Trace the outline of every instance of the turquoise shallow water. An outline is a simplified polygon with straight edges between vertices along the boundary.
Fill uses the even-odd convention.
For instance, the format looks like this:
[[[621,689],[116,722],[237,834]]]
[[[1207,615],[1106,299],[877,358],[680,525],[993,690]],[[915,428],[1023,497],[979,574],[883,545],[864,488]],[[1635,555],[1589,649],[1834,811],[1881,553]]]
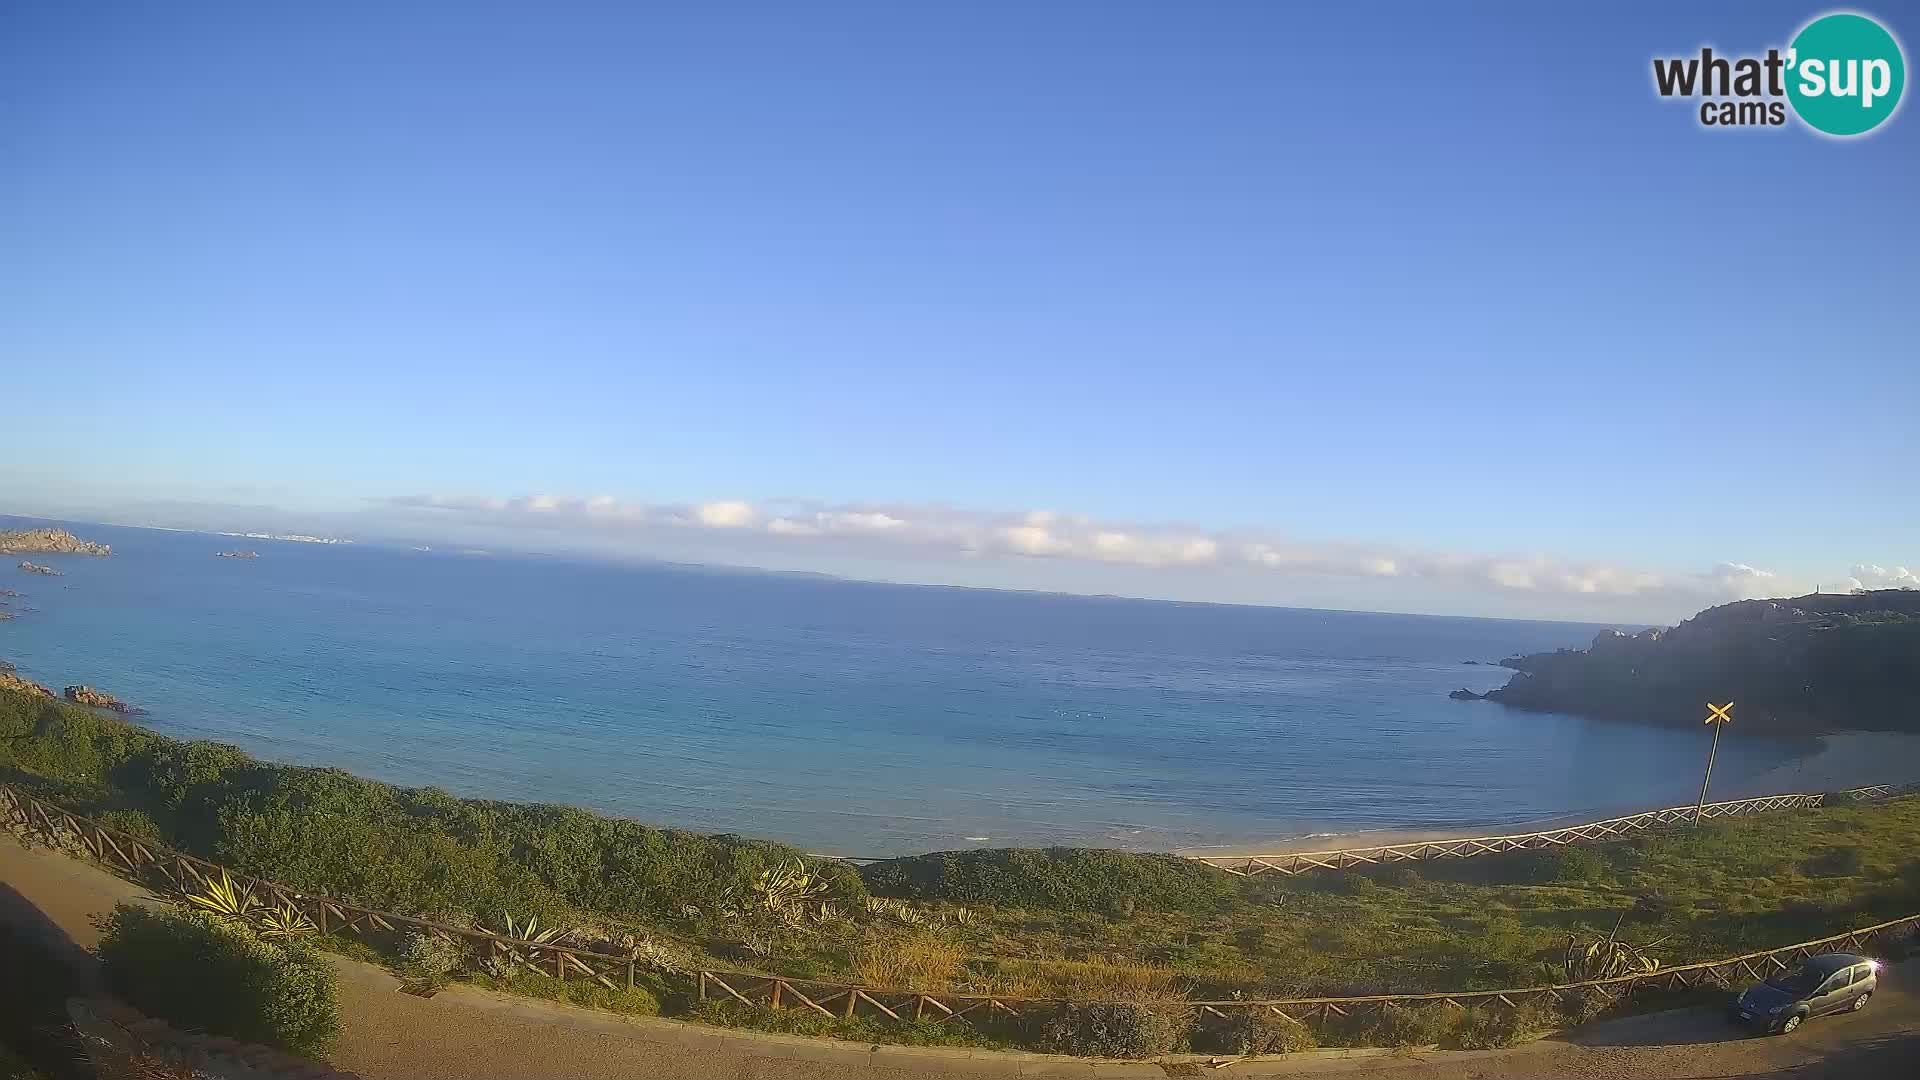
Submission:
[[[225,740],[272,759],[337,766],[397,783],[438,785],[460,794],[564,802],[663,824],[766,836],[841,854],[882,854],[990,844],[1071,843],[1163,849],[1328,831],[1499,823],[1689,801],[1697,790],[1705,733],[1524,713],[1446,699],[1449,689],[1499,686],[1507,671],[1463,662],[1588,642],[1595,626],[1330,612],[867,584],[805,577],[263,541],[88,525],[75,531],[115,546],[111,559],[60,558],[61,579],[0,570],[22,617],[0,624],[0,655],[42,683],[93,683],[150,710],[142,722],[173,736]],[[1714,792],[1729,797],[1777,785],[1819,742],[1732,735],[1721,747]],[[258,561],[212,557],[239,544],[261,551]]]

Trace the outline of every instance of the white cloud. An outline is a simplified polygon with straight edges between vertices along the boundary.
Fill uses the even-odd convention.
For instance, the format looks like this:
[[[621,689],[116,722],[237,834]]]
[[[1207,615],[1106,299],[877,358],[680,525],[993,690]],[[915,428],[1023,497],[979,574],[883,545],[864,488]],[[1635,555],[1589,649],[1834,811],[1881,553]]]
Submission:
[[[1920,588],[1920,576],[1904,566],[1884,567],[1873,564],[1859,564],[1852,567],[1849,587],[1875,589],[1902,588]]]
[[[1033,556],[1049,556],[1067,554],[1071,547],[1066,542],[1055,538],[1047,528],[1041,525],[1030,524],[1004,527],[997,534],[1005,543],[1008,549],[1019,554]]]
[[[937,505],[826,504],[807,500],[724,500],[690,504],[650,504],[602,495],[580,499],[545,494],[512,499],[418,494],[383,500],[389,506],[420,512],[456,513],[497,525],[574,525],[640,541],[651,530],[722,530],[769,545],[831,545],[852,553],[1066,560],[1144,568],[1208,568],[1296,577],[1421,581],[1492,592],[1595,597],[1640,597],[1700,606],[1748,597],[1794,595],[1813,586],[1742,562],[1728,561],[1698,573],[1663,573],[1609,562],[1582,562],[1549,557],[1428,552],[1391,545],[1306,542],[1263,530],[1221,531],[1188,527],[1100,521],[1051,510],[1004,512],[966,510]],[[1853,579],[1873,587],[1920,585],[1920,579],[1906,567],[1854,566]]]
[[[731,500],[705,503],[695,507],[695,515],[701,525],[712,528],[742,528],[752,524],[756,516],[755,508],[748,502]]]

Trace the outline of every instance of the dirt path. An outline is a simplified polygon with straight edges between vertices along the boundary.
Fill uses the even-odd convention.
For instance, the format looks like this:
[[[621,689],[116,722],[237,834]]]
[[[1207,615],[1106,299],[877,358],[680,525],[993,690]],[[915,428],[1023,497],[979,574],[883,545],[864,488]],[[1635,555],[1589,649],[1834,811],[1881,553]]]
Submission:
[[[341,977],[342,1032],[332,1063],[373,1080],[696,1078],[852,1078],[860,1080],[997,1076],[1166,1077],[1169,1071],[1157,1065],[1087,1063],[1038,1055],[956,1056],[955,1051],[884,1047],[733,1032],[664,1020],[639,1020],[457,987],[426,1000],[398,992],[398,981],[379,968],[336,958]],[[1790,1038],[1739,1038],[1714,1015],[1692,1012],[1643,1017],[1592,1026],[1574,1034],[1507,1051],[1238,1063],[1220,1075],[1338,1075],[1386,1080],[1527,1080],[1548,1075],[1626,1080],[1712,1080],[1780,1075],[1811,1080],[1920,1076],[1920,972],[1891,968],[1871,1007],[1860,1014],[1814,1021]],[[37,927],[64,947],[90,948],[98,937],[90,919],[120,901],[139,899],[141,890],[86,863],[43,850],[24,851],[12,838],[0,834],[0,919]]]

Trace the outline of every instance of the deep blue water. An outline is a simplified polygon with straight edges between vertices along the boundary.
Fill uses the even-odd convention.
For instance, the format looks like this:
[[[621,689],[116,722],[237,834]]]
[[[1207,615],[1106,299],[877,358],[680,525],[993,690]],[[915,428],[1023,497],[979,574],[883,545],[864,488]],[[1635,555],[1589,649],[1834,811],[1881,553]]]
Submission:
[[[23,617],[0,624],[0,655],[42,683],[91,683],[150,710],[142,722],[173,736],[229,741],[268,759],[337,766],[397,783],[437,785],[460,794],[571,803],[657,823],[778,838],[837,853],[882,854],[985,844],[1056,842],[1163,848],[1362,828],[1496,823],[1689,801],[1697,790],[1706,732],[1606,723],[1447,700],[1449,689],[1499,686],[1509,672],[1462,662],[1588,642],[1596,627],[1569,624],[1365,614],[867,584],[806,577],[249,540],[89,525],[75,531],[115,546],[111,559],[57,558],[67,577],[43,578],[0,565],[0,584],[28,595],[9,602]],[[1745,737],[1722,743],[1714,792],[1730,796],[1818,743]],[[258,561],[214,558],[236,546],[260,550]]]

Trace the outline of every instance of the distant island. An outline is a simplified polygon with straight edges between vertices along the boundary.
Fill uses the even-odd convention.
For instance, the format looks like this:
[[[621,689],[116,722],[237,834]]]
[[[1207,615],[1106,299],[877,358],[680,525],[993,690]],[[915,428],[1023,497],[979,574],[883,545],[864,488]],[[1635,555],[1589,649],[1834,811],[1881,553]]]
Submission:
[[[257,559],[259,556],[256,551],[248,550],[235,550],[231,551],[216,552],[216,557],[222,558],[239,559]]]
[[[1920,731],[1920,590],[1877,590],[1846,594],[1812,594],[1793,598],[1742,601],[1710,608],[1670,629],[1652,629],[1633,634],[1602,630],[1589,648],[1509,657],[1499,663],[1517,672],[1505,686],[1482,695],[1461,689],[1449,695],[1458,700],[1486,700],[1519,708],[1670,725],[1701,725],[1707,701],[1734,701],[1737,726],[1775,733],[1814,733],[1836,730]]]
[[[64,572],[54,567],[23,560],[18,563],[18,568],[25,572],[39,574],[47,576],[63,576]]]
[[[105,557],[111,554],[110,546],[83,540],[64,530],[41,528],[26,530],[0,531],[0,555],[41,554],[73,554]]]

